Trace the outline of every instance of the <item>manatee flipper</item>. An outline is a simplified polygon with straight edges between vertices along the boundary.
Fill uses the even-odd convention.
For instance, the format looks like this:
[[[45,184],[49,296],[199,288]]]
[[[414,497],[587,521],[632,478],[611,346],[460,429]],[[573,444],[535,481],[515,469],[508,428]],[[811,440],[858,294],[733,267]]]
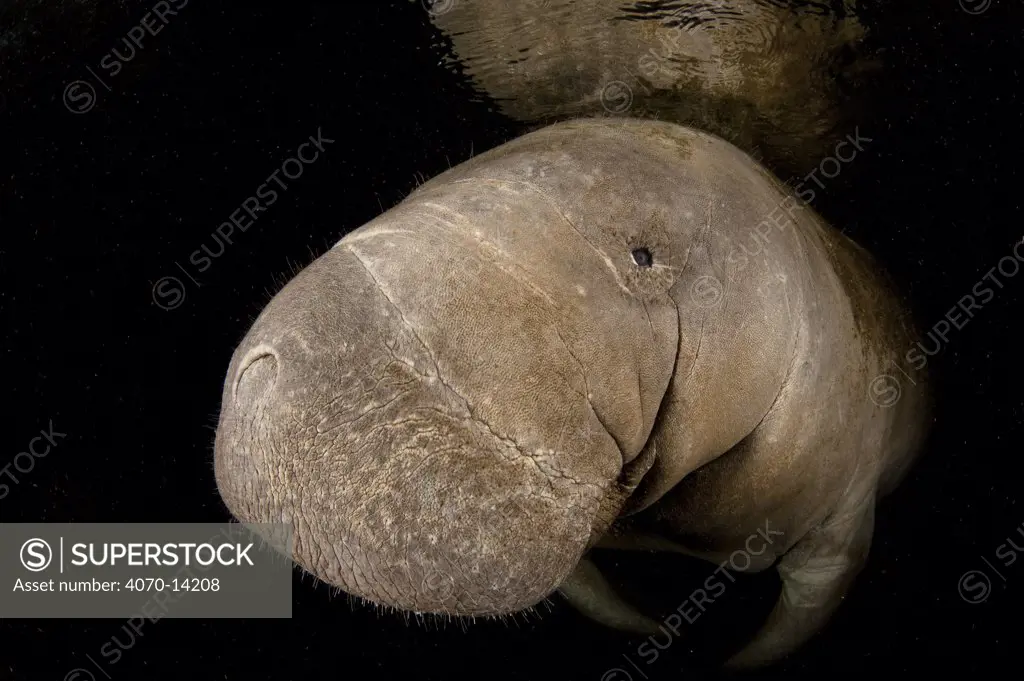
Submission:
[[[847,591],[865,563],[872,539],[874,521],[875,495],[873,491],[855,503],[841,503],[833,515],[795,544],[778,563],[777,570],[782,580],[782,591],[768,619],[750,643],[726,662],[726,667],[733,670],[748,669],[776,662],[803,644],[824,626],[844,598]]]
[[[623,600],[613,589],[596,566],[588,557],[583,556],[573,573],[561,584],[558,590],[579,612],[596,621],[616,629],[643,634],[650,634],[659,630],[658,623],[642,614]]]

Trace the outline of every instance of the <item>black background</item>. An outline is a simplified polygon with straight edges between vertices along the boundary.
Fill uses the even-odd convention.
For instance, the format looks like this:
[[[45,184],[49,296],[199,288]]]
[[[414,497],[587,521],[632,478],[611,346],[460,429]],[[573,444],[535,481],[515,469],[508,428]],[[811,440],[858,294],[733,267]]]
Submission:
[[[217,522],[229,518],[213,485],[212,444],[223,377],[234,347],[269,297],[295,272],[351,230],[400,201],[418,182],[524,131],[439,63],[446,48],[418,2],[236,4],[193,0],[115,77],[98,89],[95,109],[75,116],[61,99],[66,85],[89,74],[153,4],[0,2],[0,218],[4,347],[3,466],[49,423],[68,436],[0,499],[3,522]],[[930,360],[940,398],[933,437],[914,473],[880,509],[871,561],[827,631],[766,677],[986,671],[1013,665],[1024,593],[1024,558],[1004,568],[994,551],[1024,525],[1018,462],[1023,424],[1019,325],[1022,277],[1001,277],[1005,287]],[[997,0],[982,14],[970,15],[954,0],[888,3],[865,11],[888,66],[870,116],[858,126],[873,141],[817,198],[814,207],[877,255],[907,292],[926,331],[1024,237],[1021,205],[1020,3]],[[545,616],[502,622],[412,624],[349,602],[295,573],[292,620],[169,620],[149,624],[115,663],[99,654],[113,636],[128,644],[122,620],[3,620],[0,624],[0,679],[60,679],[79,666],[100,678],[290,679],[377,678],[599,679],[641,642],[586,621],[555,597]],[[774,577],[743,579],[646,672],[651,679],[701,676],[695,666],[752,633],[772,604]],[[205,272],[197,275],[187,259],[234,210],[318,128],[335,143]],[[641,601],[679,603],[713,568],[674,557],[606,557],[602,563]],[[967,603],[958,592],[958,579],[973,568],[989,572],[993,590],[983,603]],[[173,310],[155,305],[152,287],[166,275],[181,278],[186,298]],[[182,275],[176,264],[189,267],[198,284]],[[1004,582],[982,559],[999,566]]]

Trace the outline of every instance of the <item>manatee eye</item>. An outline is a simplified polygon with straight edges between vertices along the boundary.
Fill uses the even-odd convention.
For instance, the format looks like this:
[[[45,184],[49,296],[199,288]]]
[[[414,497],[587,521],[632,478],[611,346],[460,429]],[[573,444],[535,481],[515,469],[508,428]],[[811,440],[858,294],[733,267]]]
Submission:
[[[653,263],[652,253],[645,247],[634,249],[631,253],[634,261],[638,266],[646,268],[651,267]]]

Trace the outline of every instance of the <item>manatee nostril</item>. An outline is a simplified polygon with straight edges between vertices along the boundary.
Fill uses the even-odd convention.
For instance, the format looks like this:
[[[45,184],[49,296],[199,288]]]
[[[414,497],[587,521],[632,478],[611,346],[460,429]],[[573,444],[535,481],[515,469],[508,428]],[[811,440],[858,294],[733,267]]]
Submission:
[[[651,267],[653,263],[653,258],[649,249],[645,247],[633,249],[631,254],[635,263],[641,267]]]
[[[239,373],[235,388],[235,400],[250,404],[254,400],[258,399],[271,390],[276,382],[278,371],[278,361],[276,356],[273,352],[264,349],[252,355],[242,367]]]

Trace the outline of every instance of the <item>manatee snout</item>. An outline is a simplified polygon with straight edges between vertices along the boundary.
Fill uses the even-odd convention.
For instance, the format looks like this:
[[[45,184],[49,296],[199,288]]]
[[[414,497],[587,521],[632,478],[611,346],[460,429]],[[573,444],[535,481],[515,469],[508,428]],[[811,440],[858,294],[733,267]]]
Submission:
[[[244,359],[236,374],[234,390],[236,400],[240,405],[245,405],[244,409],[253,409],[257,407],[255,403],[262,399],[271,392],[277,380],[278,370],[278,356],[274,348],[264,347],[250,351],[250,357]]]
[[[265,308],[235,352],[226,377],[215,445],[215,475],[220,494],[233,515],[243,522],[286,523],[292,528],[294,562],[316,577],[347,592],[400,610],[470,615],[503,614],[531,607],[556,589],[577,564],[601,519],[613,517],[607,494],[622,462],[620,453],[571,377],[578,369],[555,337],[529,329],[508,328],[515,306],[494,304],[486,288],[495,275],[476,247],[456,233],[438,232],[423,238],[424,227],[390,223],[379,229],[390,236],[344,240],[298,275]],[[522,371],[533,372],[540,380],[520,381]]]

